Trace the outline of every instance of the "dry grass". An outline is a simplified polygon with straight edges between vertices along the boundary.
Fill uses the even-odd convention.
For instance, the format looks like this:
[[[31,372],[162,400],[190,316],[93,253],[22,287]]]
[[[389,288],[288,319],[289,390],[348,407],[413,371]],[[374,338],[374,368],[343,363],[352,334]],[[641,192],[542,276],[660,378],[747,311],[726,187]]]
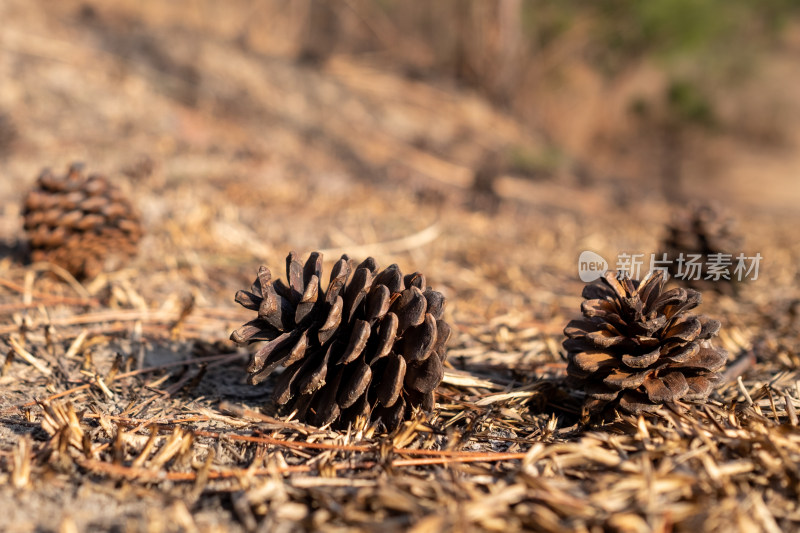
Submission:
[[[800,407],[797,213],[737,209],[749,247],[765,256],[760,279],[747,285],[737,299],[708,293],[702,311],[724,321],[720,342],[733,356],[724,384],[706,406],[679,406],[643,420],[623,417],[597,428],[578,425],[579,394],[564,387],[561,329],[579,310],[581,284],[574,269],[579,251],[589,248],[611,258],[621,251],[654,251],[671,210],[648,186],[625,190],[604,182],[589,188],[569,174],[547,182],[504,176],[493,199],[470,190],[471,175],[487,147],[538,143],[522,126],[474,97],[406,80],[339,57],[320,72],[301,67],[280,56],[259,56],[220,36],[205,34],[198,49],[184,47],[187,28],[129,24],[120,14],[86,22],[67,1],[52,15],[25,9],[25,2],[8,2],[2,14],[16,24],[1,26],[0,107],[15,104],[16,148],[0,165],[0,237],[5,241],[0,266],[0,506],[7,531],[277,531],[301,529],[627,531],[709,530],[776,531],[800,527],[800,436],[797,413]],[[436,414],[419,417],[388,436],[358,424],[343,433],[310,427],[278,414],[270,400],[272,380],[257,388],[244,384],[246,355],[225,339],[249,315],[231,301],[236,289],[248,286],[261,262],[278,272],[288,251],[326,250],[326,269],[339,253],[374,255],[382,267],[396,261],[404,271],[420,270],[449,298],[447,317],[455,328]],[[26,265],[20,239],[19,201],[43,164],[61,166],[78,157],[118,178],[142,212],[147,234],[138,258],[124,269],[82,284],[50,265]],[[155,52],[199,69],[201,81],[182,82],[179,69],[160,72]]]

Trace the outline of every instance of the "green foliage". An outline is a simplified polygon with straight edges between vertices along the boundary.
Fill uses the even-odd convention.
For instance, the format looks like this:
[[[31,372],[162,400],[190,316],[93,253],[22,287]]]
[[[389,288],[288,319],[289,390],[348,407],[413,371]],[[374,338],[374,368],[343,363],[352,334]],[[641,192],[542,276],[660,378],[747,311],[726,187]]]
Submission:
[[[796,0],[636,0],[578,0],[544,1],[530,0],[524,3],[523,23],[529,35],[538,40],[544,35],[559,35],[575,18],[592,17],[596,46],[605,51],[630,57],[651,54],[668,57],[690,54],[703,54],[711,51],[718,52],[721,47],[753,45],[753,41],[746,37],[765,42],[770,41],[791,17],[800,13],[800,2]]]
[[[527,37],[530,48],[534,50],[546,48],[557,41],[570,27],[576,18],[578,11],[574,2],[543,2],[527,1],[523,3],[521,19],[523,32]]]
[[[640,119],[659,124],[664,127],[673,129],[691,125],[712,128],[717,125],[717,120],[712,103],[705,90],[695,83],[689,80],[676,78],[671,80],[660,97],[652,100],[639,96],[632,99],[629,108],[630,113]]]
[[[506,156],[508,160],[508,169],[512,172],[531,177],[542,177],[551,175],[554,172],[562,165],[564,158],[563,154],[555,147],[533,149],[532,147],[521,145],[516,145],[510,148]]]
[[[558,57],[577,50],[598,70],[612,78],[639,61],[657,62],[669,81],[663,93],[649,102],[632,102],[632,109],[650,116],[669,114],[668,122],[710,126],[716,124],[712,95],[752,75],[761,54],[776,42],[787,22],[800,15],[800,0],[522,0],[520,21],[526,52],[521,61],[530,65],[553,49]],[[498,3],[485,0],[439,0],[433,1],[373,0],[394,23],[430,48],[439,68],[462,72],[466,66],[471,80],[480,86],[483,78],[492,76],[494,71],[486,66],[481,43],[491,42],[492,30],[486,17]],[[476,46],[462,46],[465,41]]]
[[[659,61],[670,80],[661,97],[651,101],[633,101],[630,109],[638,115],[659,116],[660,123],[674,127],[694,125],[709,127],[717,125],[713,101],[708,95],[751,74],[760,52],[775,42],[780,30],[790,18],[800,14],[800,3],[796,0],[767,0],[760,2],[749,0],[604,0],[597,2],[574,0],[573,4],[583,6],[582,14],[591,13],[593,34],[591,58],[601,70],[612,76],[634,61],[645,59]]]
[[[735,30],[739,7],[737,0],[611,0],[600,4],[600,10],[607,35],[615,46],[623,48],[632,53],[649,52],[659,54],[693,53],[712,46]]]
[[[715,118],[711,102],[697,85],[684,80],[673,80],[667,88],[665,96],[667,111],[678,121],[706,126],[714,126]]]

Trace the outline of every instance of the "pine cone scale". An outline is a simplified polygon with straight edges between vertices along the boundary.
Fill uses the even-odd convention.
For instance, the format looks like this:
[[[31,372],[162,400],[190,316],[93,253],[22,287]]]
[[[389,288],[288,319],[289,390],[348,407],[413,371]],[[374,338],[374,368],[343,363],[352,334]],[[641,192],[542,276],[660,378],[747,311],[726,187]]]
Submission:
[[[424,320],[425,312],[427,308],[427,301],[420,290],[416,287],[413,286],[403,291],[400,296],[392,305],[390,310],[398,316],[398,334],[401,335],[410,327],[420,325]]]
[[[389,312],[385,315],[383,320],[378,329],[376,351],[373,360],[379,359],[388,355],[392,349],[398,329],[399,320],[394,313]]]
[[[371,291],[368,296],[367,302],[366,319],[371,322],[373,322],[382,318],[388,313],[391,302],[391,293],[389,287],[382,285],[377,285],[375,290]]]
[[[350,338],[349,343],[338,364],[347,364],[356,360],[363,352],[371,333],[371,328],[369,323],[363,320],[356,319]]]
[[[257,296],[257,295],[247,291],[243,290],[238,290],[235,296],[235,302],[249,310],[258,311],[260,307],[261,296]]]
[[[287,367],[302,359],[305,355],[308,345],[308,332],[303,330],[298,340],[289,351],[286,359],[281,364],[285,367]]]
[[[425,315],[425,319],[422,324],[407,331],[404,336],[403,349],[403,354],[406,360],[411,361],[422,361],[427,359],[433,351],[437,338],[437,325],[435,320],[432,315],[429,313]]]
[[[617,367],[617,360],[609,353],[602,351],[583,351],[576,355],[572,362],[581,370],[585,372],[594,373],[604,368],[608,368],[611,369]]]
[[[248,369],[249,372],[261,372],[266,368],[276,367],[279,362],[285,360],[289,355],[282,349],[289,346],[292,337],[291,333],[284,333],[263,345],[253,356]],[[257,340],[253,336],[247,340]],[[238,334],[235,338],[241,338]]]
[[[656,411],[660,406],[660,404],[651,403],[646,395],[635,392],[627,391],[620,397],[619,404],[622,409],[636,415],[643,413],[652,412]],[[602,407],[601,403],[595,408]]]
[[[341,298],[340,293],[344,286],[350,274],[350,269],[347,257],[343,256],[336,264],[332,270],[325,301],[329,304],[333,304],[337,298]]]
[[[287,403],[294,395],[293,390],[297,388],[297,384],[298,378],[302,376],[301,372],[304,366],[302,361],[299,361],[288,367],[279,377],[275,386],[274,394],[276,403],[283,405]],[[251,374],[249,377],[249,384],[256,385],[264,380],[269,375],[262,372],[257,374]]]
[[[699,351],[700,347],[697,342],[691,342],[686,344],[680,344],[673,346],[667,346],[662,348],[661,352],[665,361],[676,364],[682,365],[695,357]]]
[[[700,320],[702,328],[699,337],[706,337],[713,336],[717,335],[721,327],[721,322],[702,315],[697,317]]]
[[[436,321],[437,330],[436,341],[433,348],[433,353],[437,354],[441,358],[442,362],[445,362],[447,357],[446,350],[446,346],[451,334],[451,328],[447,322],[439,318]]]
[[[348,380],[340,390],[337,398],[340,408],[346,409],[353,405],[365,392],[372,379],[372,371],[370,367],[362,361],[359,361],[346,370],[349,375]]]
[[[619,369],[615,369],[603,379],[603,383],[612,389],[620,390],[627,389],[636,388],[642,385],[653,370],[648,370],[641,372],[629,372]]]
[[[313,310],[317,303],[319,288],[319,278],[316,276],[312,276],[297,306],[294,319],[295,324],[302,324]]]
[[[412,364],[407,367],[405,375],[405,385],[409,388],[417,391],[423,394],[428,394],[433,392],[443,378],[444,369],[441,360],[436,357],[425,359],[418,364]]]
[[[331,306],[325,322],[318,330],[318,339],[321,344],[326,343],[336,331],[342,321],[342,316],[344,303],[341,297],[337,296],[332,306]]]
[[[403,289],[403,276],[397,264],[392,264],[377,275],[374,281],[377,285],[386,287],[392,295],[393,294],[400,293]]]
[[[725,364],[726,360],[725,356],[715,349],[699,348],[693,355],[693,356],[682,361],[675,361],[674,358],[670,358],[675,364],[674,368],[701,369],[714,372],[722,368]]]
[[[667,342],[676,339],[683,341],[688,342],[695,338],[700,334],[702,327],[700,320],[696,317],[688,317],[680,321],[675,322],[671,328],[664,333],[664,336]]]
[[[407,365],[404,359],[396,354],[390,353],[386,358],[381,370],[378,374],[380,377],[380,386],[376,389],[377,401],[385,407],[392,407],[399,397],[403,386]],[[374,364],[378,365],[377,360]]]
[[[714,384],[717,380],[701,376],[695,376],[686,378],[690,389],[690,394],[686,394],[686,398],[690,400],[702,399],[707,397],[713,389]]]
[[[289,284],[289,288],[291,289],[290,298],[293,303],[297,303],[301,298],[305,288],[304,273],[304,267],[297,259],[296,254],[292,253],[287,258],[287,276]],[[312,262],[312,257],[309,257],[309,262]]]
[[[621,359],[623,364],[630,368],[635,369],[647,368],[654,364],[662,354],[662,350],[659,348],[655,350],[641,355],[623,354]]]
[[[323,357],[320,361],[313,357],[307,357],[303,364],[297,372],[299,376],[297,383],[297,391],[302,395],[310,394],[316,391],[325,384],[329,370],[329,363],[333,358],[332,354],[333,346],[330,346],[325,352]]]
[[[654,403],[664,403],[673,402],[679,399],[687,393],[689,389],[688,384],[683,374],[679,372],[666,373],[662,378],[651,376],[643,382],[649,400]]]

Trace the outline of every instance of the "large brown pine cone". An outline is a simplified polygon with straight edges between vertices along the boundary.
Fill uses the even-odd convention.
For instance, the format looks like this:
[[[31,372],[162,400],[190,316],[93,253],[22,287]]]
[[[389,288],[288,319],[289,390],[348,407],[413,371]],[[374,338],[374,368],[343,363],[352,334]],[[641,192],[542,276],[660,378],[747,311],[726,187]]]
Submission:
[[[231,339],[241,344],[268,340],[253,356],[248,370],[250,384],[257,384],[280,366],[285,367],[277,381],[274,393],[276,403],[298,411],[298,418],[319,426],[332,423],[342,427],[362,416],[381,423],[389,430],[396,428],[417,407],[430,412],[434,406],[434,391],[443,378],[446,343],[450,335],[450,327],[443,319],[445,296],[426,286],[425,277],[419,273],[403,276],[397,265],[392,265],[379,273],[375,261],[369,257],[352,272],[349,260],[345,255],[334,265],[326,292],[321,289],[322,255],[313,252],[303,266],[293,251],[286,259],[288,284],[273,279],[269,269],[262,266],[250,291],[238,291],[236,302],[258,313],[257,317],[233,332]]]
[[[726,363],[727,351],[712,345],[711,338],[719,332],[720,324],[717,320],[688,313],[701,302],[701,294],[693,289],[676,288],[664,291],[667,274],[662,271],[652,272],[640,282],[629,279],[618,280],[614,272],[608,271],[603,277],[584,288],[582,310],[584,318],[571,321],[563,331],[567,337],[563,344],[568,356],[567,374],[586,391],[586,408],[591,414],[616,406],[627,412],[636,413],[653,411],[663,404],[680,400],[705,401],[719,378],[718,370]]]
[[[736,255],[741,252],[742,240],[735,230],[733,219],[722,212],[718,206],[702,204],[677,211],[667,229],[667,233],[663,243],[663,251],[670,262],[669,271],[677,282],[696,289],[709,290],[729,294],[735,291],[735,278],[733,274]],[[707,274],[705,266],[711,254],[730,254],[733,264],[729,269],[729,280],[722,278],[716,281],[704,280]],[[690,255],[700,255],[704,268],[699,280],[686,279],[686,269],[679,273],[679,259],[682,253],[685,261]]]
[[[35,188],[29,192],[24,202],[24,226],[30,241],[32,260],[37,261],[49,261],[63,267],[79,279],[94,277],[102,271],[117,268],[134,255],[142,232],[138,216],[129,202],[123,197],[122,193],[103,176],[96,174],[85,176],[81,164],[73,164],[65,176],[56,176],[48,169],[43,171],[37,181]]]

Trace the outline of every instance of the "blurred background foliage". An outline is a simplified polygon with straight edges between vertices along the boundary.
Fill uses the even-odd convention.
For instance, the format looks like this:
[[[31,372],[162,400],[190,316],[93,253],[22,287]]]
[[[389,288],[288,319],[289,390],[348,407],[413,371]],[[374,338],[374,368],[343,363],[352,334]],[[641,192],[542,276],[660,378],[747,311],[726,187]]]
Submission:
[[[480,93],[501,108],[520,117],[551,141],[541,154],[515,146],[510,151],[511,167],[531,166],[529,175],[540,175],[542,167],[579,164],[597,174],[618,174],[660,178],[666,190],[695,172],[709,173],[715,164],[704,144],[709,136],[738,137],[753,146],[785,143],[791,135],[786,100],[797,101],[778,87],[786,73],[761,79],[779,61],[795,61],[800,3],[795,0],[615,0],[439,0],[433,3],[398,0],[353,0],[340,4],[310,0],[303,49],[320,48],[328,54],[349,54],[401,69],[407,76],[427,81],[452,81]],[[693,161],[701,168],[686,171]]]
[[[252,119],[261,88],[242,85],[256,69],[242,66],[235,76],[218,74],[214,46],[227,47],[225,66],[251,61],[276,81],[297,87],[287,102],[304,100],[294,118],[314,130],[331,130],[330,118],[310,111],[336,97],[333,92],[303,85],[313,74],[333,83],[338,75],[349,71],[363,87],[379,88],[388,96],[372,109],[372,116],[393,116],[381,124],[381,131],[417,149],[476,172],[481,167],[537,179],[557,179],[568,185],[596,182],[659,183],[663,192],[678,201],[692,184],[744,183],[748,194],[785,189],[767,202],[800,200],[800,190],[787,197],[785,182],[793,182],[800,164],[800,100],[800,0],[414,0],[130,0],[102,1],[65,0],[57,10],[95,40],[94,44],[121,61],[123,69],[137,64],[152,82],[186,107],[210,110],[217,118],[236,121]],[[424,112],[431,121],[449,109],[440,102],[463,97],[487,104],[526,130],[516,142],[500,146],[468,132],[469,116],[440,117],[453,128],[412,127],[414,111]],[[389,112],[411,92],[427,104]],[[348,159],[358,160],[366,149],[350,140]],[[746,184],[765,178],[767,166],[774,186],[758,187]],[[354,122],[342,111],[338,128]],[[326,133],[332,144],[341,145],[341,136]],[[488,152],[502,152],[499,161]],[[293,73],[278,74],[285,67]]]
[[[795,0],[617,0],[442,0],[435,2],[411,2],[400,0],[372,0],[377,10],[364,1],[353,9],[361,9],[367,22],[373,17],[384,17],[393,30],[381,40],[395,58],[406,63],[412,74],[448,75],[496,96],[499,103],[513,96],[511,88],[496,94],[504,62],[511,62],[518,76],[536,66],[537,60],[580,36],[580,54],[595,68],[609,78],[619,75],[639,62],[653,61],[667,77],[661,101],[678,120],[710,124],[714,115],[712,91],[722,84],[731,83],[756,74],[759,58],[777,46],[790,21],[800,16],[800,3]],[[370,47],[351,36],[339,43],[340,50],[363,51]],[[401,43],[392,43],[391,35],[402,36]]]

